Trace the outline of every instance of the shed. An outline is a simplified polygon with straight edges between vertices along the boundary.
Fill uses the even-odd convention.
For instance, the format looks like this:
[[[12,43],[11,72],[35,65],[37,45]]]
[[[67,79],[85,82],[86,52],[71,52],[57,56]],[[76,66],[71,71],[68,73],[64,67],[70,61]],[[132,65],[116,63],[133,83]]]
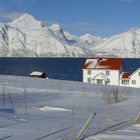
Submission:
[[[42,78],[46,78],[47,77],[46,73],[37,71],[33,71],[32,74],[31,72],[29,76],[31,77]]]

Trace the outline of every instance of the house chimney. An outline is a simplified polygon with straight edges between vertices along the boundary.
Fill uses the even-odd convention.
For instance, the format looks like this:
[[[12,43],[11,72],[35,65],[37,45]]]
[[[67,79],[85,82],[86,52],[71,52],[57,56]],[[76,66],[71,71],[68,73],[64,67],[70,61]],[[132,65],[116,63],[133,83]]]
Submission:
[[[99,57],[97,61],[98,64],[99,62],[103,59]]]

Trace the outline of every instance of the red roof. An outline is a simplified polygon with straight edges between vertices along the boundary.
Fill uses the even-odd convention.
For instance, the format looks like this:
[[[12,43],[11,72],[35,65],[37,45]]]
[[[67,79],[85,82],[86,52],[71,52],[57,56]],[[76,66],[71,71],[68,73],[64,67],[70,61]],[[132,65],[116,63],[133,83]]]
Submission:
[[[124,72],[121,74],[121,78],[129,78],[129,76],[133,73],[129,72]]]
[[[120,70],[122,65],[122,59],[120,58],[108,58],[104,59],[103,57],[103,59],[99,58],[97,59],[87,59],[83,67],[83,69],[101,69],[116,70]]]

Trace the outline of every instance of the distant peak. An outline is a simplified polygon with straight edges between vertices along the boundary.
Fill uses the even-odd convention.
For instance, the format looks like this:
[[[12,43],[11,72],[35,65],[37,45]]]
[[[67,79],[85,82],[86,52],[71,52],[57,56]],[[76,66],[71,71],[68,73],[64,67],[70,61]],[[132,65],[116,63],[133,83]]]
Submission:
[[[97,37],[91,34],[86,34],[82,36],[79,38],[84,38],[82,39],[87,38],[97,38]]]
[[[55,23],[56,24],[52,24],[49,28],[53,30],[54,31],[62,31],[63,30],[59,24]]]
[[[13,21],[14,22],[25,20],[27,20],[34,21],[35,19],[33,16],[27,13],[26,13],[22,15]]]
[[[28,13],[24,13],[24,14],[19,17],[34,17],[32,15]]]
[[[140,27],[136,27],[129,30],[135,32],[136,31],[140,31]]]
[[[93,36],[93,35],[88,33],[84,35],[82,36]]]
[[[27,13],[23,14],[23,15],[16,19],[12,22],[11,23],[12,26],[21,27],[36,27],[34,28],[38,27],[42,27],[43,25],[40,21],[36,20],[33,16]]]

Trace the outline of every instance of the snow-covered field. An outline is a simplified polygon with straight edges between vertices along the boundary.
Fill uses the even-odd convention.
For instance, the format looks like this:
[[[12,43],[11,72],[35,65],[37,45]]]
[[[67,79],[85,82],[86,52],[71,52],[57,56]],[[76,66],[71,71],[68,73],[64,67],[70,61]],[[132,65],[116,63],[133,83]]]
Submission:
[[[134,125],[134,126],[120,130],[118,130],[114,132],[109,132],[106,134],[101,134],[87,138],[86,140],[139,140],[140,138],[140,125]]]
[[[15,140],[69,140],[75,140],[76,135],[90,115],[95,111],[96,115],[89,127],[84,133],[81,138],[86,139],[97,139],[92,136],[96,134],[107,133],[107,134],[111,131],[118,134],[118,129],[127,129],[127,127],[131,126],[133,121],[136,117],[140,110],[140,101],[139,103],[140,94],[139,89],[134,89],[125,87],[105,86],[89,84],[78,82],[58,80],[48,79],[38,79],[29,77],[7,76],[2,76],[1,74],[0,79],[0,139]],[[117,96],[113,93],[117,92]],[[113,131],[117,130],[116,132]]]

